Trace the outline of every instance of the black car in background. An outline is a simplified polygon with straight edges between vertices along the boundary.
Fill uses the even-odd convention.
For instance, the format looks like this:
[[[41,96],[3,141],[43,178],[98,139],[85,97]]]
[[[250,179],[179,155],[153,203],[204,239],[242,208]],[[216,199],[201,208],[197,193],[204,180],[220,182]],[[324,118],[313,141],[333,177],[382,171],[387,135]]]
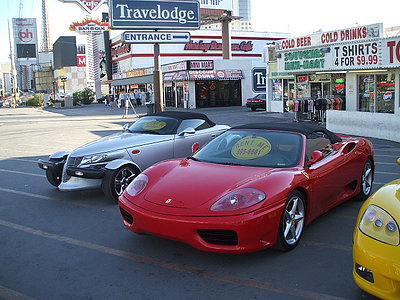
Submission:
[[[246,101],[246,107],[252,108],[250,109],[253,111],[254,111],[258,108],[265,110],[266,108],[266,94],[264,93],[260,94],[258,94],[251,98],[248,98]]]

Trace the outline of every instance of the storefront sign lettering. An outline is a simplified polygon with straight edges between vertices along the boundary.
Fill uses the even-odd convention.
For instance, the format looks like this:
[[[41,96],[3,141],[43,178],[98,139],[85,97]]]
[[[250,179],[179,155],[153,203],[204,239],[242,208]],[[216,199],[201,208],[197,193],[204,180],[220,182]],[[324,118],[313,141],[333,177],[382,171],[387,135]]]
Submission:
[[[400,40],[396,40],[398,41],[388,41],[387,44],[389,55],[389,63],[391,64],[395,62],[400,63]]]
[[[318,49],[304,50],[284,53],[284,70],[291,70],[312,69],[317,69],[324,68],[325,60],[325,52],[323,47]]]
[[[276,42],[276,46],[278,51],[280,51],[298,48],[313,47],[324,46],[328,44],[335,43],[341,43],[351,41],[357,41],[369,38],[378,38],[382,37],[383,33],[383,23],[376,23],[378,24],[373,24],[332,31],[312,34],[307,36],[279,41]]]
[[[205,42],[204,43],[202,39],[198,42],[193,42],[193,41],[186,44],[184,50],[200,50],[204,52],[213,51],[222,51],[222,43],[218,43],[217,41]],[[235,43],[231,44],[231,47],[232,51],[239,51],[248,52],[253,51],[253,47],[254,47],[253,43],[250,41],[243,41],[239,43]]]
[[[208,61],[189,61],[189,69],[192,70],[210,70],[214,69],[214,61],[210,60],[206,60]]]
[[[256,92],[265,92],[266,90],[266,68],[255,68],[252,70],[253,76],[253,91]]]
[[[378,42],[363,42],[365,43],[342,45],[333,47],[334,53],[334,65],[338,67],[345,67],[364,66],[379,65],[380,61],[378,53]]]
[[[130,53],[131,48],[130,45],[131,44],[123,44],[112,48],[111,51],[112,58],[113,57],[117,57],[123,54]]]

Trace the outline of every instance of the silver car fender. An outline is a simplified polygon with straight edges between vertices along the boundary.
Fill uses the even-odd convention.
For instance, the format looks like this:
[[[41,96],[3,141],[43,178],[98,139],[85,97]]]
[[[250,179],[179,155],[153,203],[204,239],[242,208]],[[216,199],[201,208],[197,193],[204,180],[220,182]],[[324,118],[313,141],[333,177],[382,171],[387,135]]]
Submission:
[[[110,170],[115,170],[121,167],[122,166],[126,165],[130,165],[136,167],[140,172],[142,171],[139,166],[130,160],[122,159],[117,159],[108,163],[105,167],[105,169]]]
[[[61,159],[69,155],[70,153],[71,152],[63,151],[59,151],[54,153],[49,156],[49,159]]]

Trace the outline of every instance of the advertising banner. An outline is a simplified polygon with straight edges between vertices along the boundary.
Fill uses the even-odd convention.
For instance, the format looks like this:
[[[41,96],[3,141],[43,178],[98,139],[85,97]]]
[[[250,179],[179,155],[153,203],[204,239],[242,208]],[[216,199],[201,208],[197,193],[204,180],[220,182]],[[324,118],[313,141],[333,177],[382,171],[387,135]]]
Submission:
[[[103,4],[108,0],[59,0],[59,1],[67,3],[75,3],[79,5],[79,6],[90,14],[96,10]]]
[[[215,9],[232,11],[233,7],[233,1],[231,0],[199,0],[200,4],[200,7],[206,9]]]
[[[349,43],[335,44],[325,48],[313,48],[302,50],[298,50],[282,52],[278,56],[278,66],[279,72],[300,73],[306,73],[310,71],[337,71],[394,68],[400,68],[400,37],[392,37],[394,38],[371,39]]]
[[[30,65],[36,63],[38,39],[37,34],[36,18],[12,18],[13,29],[13,33],[16,52],[16,56],[19,64]]]
[[[276,42],[276,47],[277,51],[293,50],[301,48],[322,46],[329,45],[335,43],[339,43],[363,40],[371,38],[383,38],[383,24],[381,23],[367,25],[349,28],[326,32],[316,33],[306,36],[283,40]]]

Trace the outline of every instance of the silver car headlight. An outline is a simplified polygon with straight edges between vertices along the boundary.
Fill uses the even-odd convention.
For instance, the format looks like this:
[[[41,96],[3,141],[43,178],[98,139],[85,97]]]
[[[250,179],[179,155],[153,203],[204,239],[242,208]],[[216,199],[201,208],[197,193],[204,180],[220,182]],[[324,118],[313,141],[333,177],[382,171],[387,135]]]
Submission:
[[[96,154],[84,156],[80,164],[80,166],[96,164],[101,164],[99,163],[108,162],[117,159],[123,158],[125,153],[124,151],[113,151],[115,152]]]
[[[400,234],[398,225],[391,215],[380,207],[373,205],[369,205],[362,217],[359,225],[359,229],[366,235],[372,238],[387,244],[395,246],[399,245],[400,239]]]

